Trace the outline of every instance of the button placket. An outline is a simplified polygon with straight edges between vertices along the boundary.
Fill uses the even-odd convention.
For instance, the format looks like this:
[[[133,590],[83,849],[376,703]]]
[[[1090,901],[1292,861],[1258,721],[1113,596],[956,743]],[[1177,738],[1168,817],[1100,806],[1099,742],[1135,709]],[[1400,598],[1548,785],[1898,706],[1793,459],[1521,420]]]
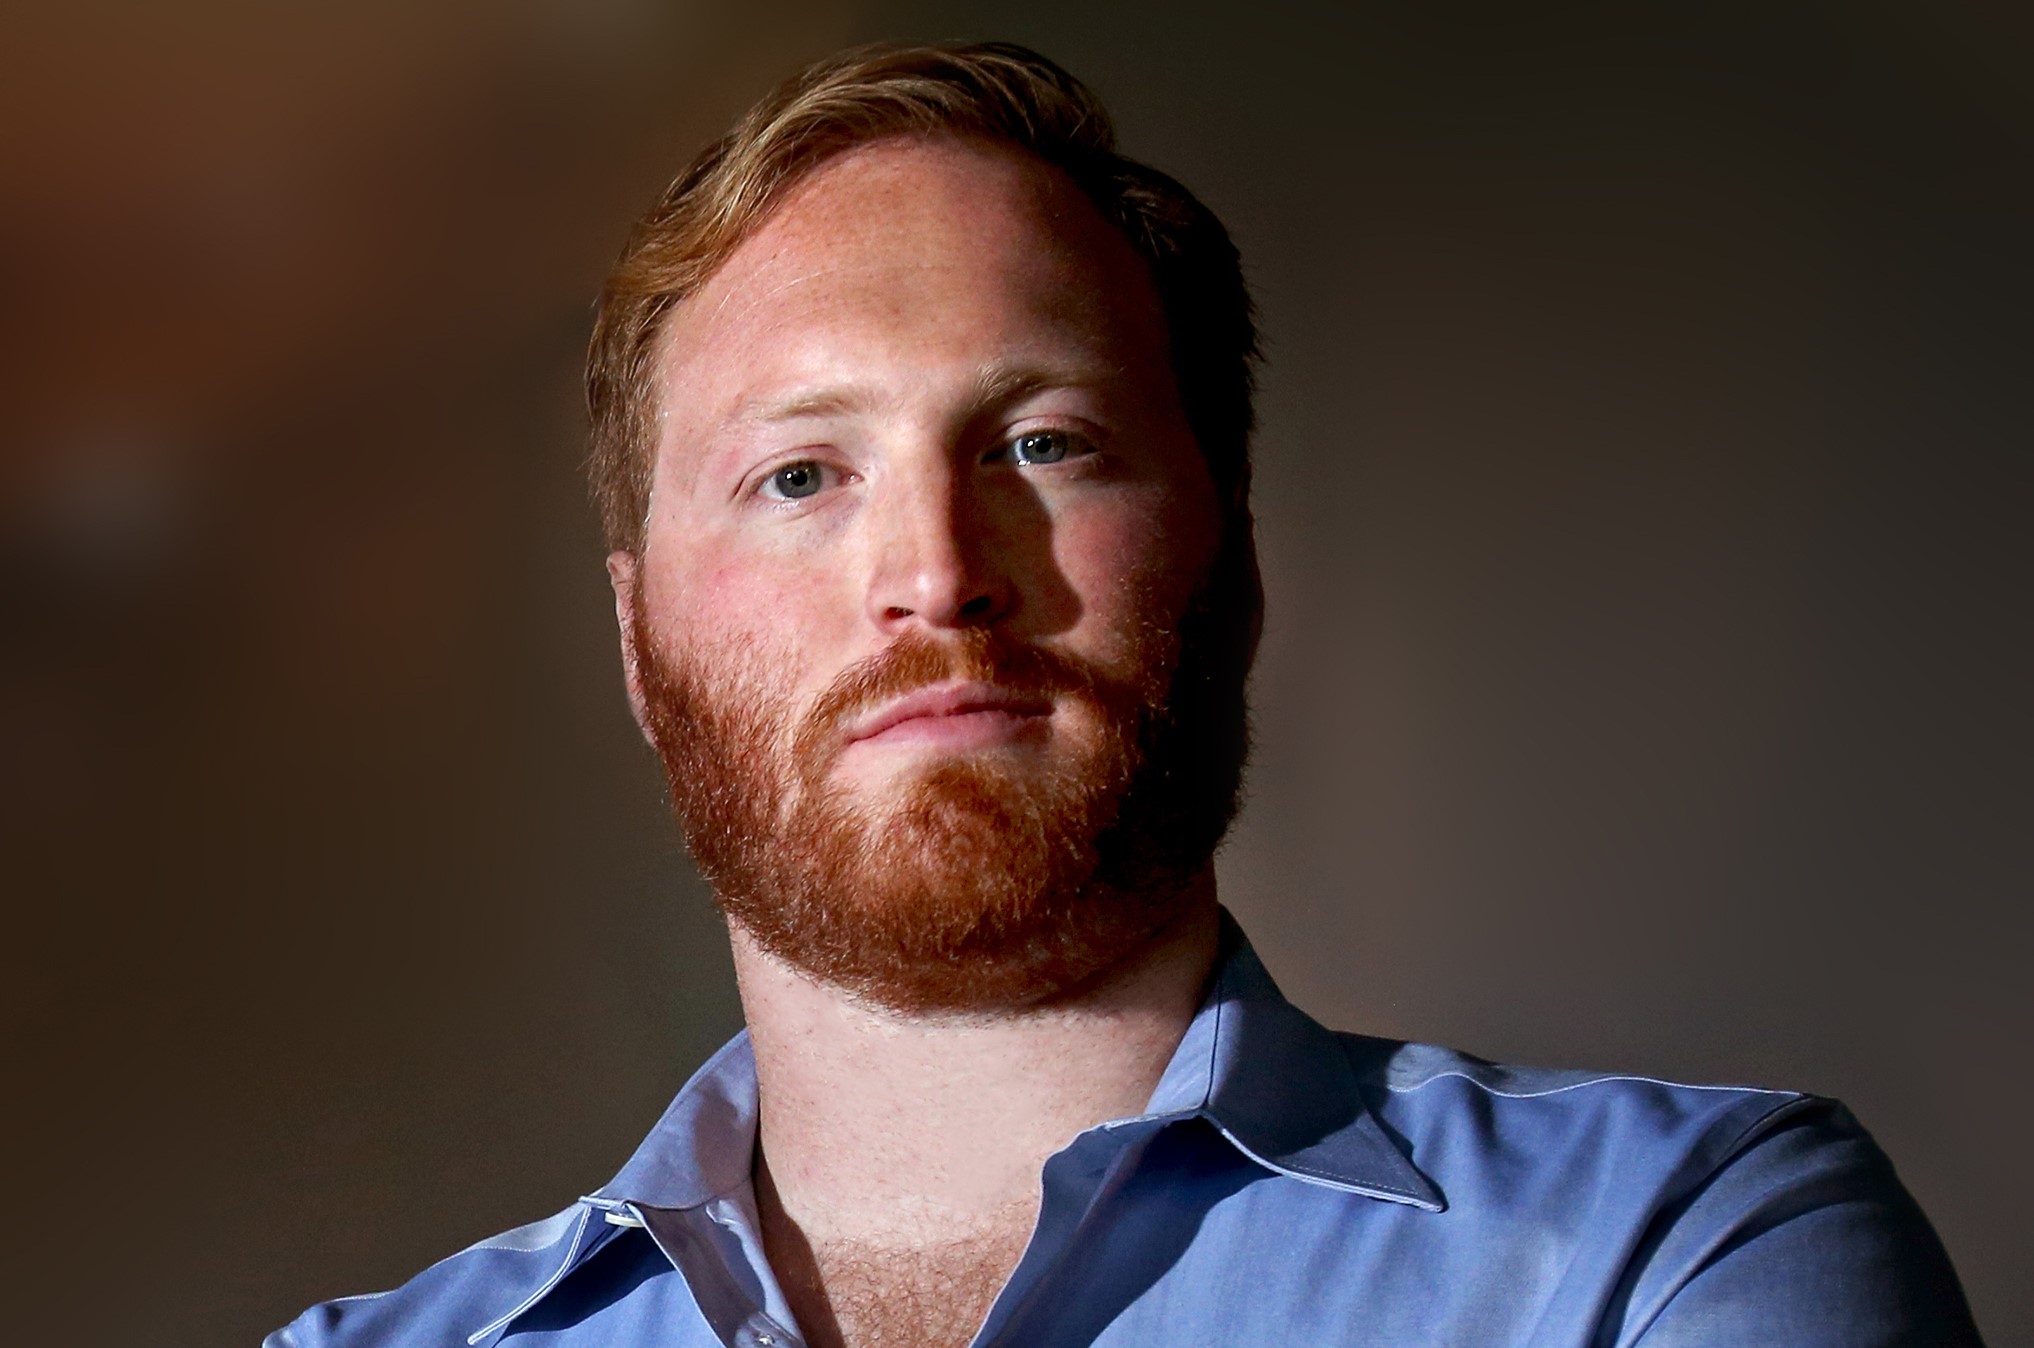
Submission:
[[[1016,1271],[992,1308],[971,1348],[1017,1348],[1024,1325],[1042,1292],[1099,1207],[1134,1168],[1146,1144],[1162,1125],[1159,1121],[1139,1118],[1091,1129],[1046,1162],[1043,1193],[1038,1224]]]

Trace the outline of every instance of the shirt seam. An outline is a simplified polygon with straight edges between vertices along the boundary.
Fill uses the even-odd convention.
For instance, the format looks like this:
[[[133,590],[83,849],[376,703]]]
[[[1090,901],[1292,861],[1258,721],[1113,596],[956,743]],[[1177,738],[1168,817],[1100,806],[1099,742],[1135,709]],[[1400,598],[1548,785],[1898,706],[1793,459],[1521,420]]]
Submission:
[[[474,1345],[518,1318],[545,1298],[563,1279],[580,1257],[583,1239],[590,1223],[591,1211],[582,1205],[578,1222],[573,1230],[565,1258],[556,1269],[533,1291],[512,1309],[465,1338],[468,1345]]]
[[[1742,1085],[1687,1083],[1633,1074],[1611,1074],[1542,1090],[1522,1091],[1505,1090],[1491,1085],[1468,1072],[1452,1070],[1435,1074],[1413,1085],[1405,1086],[1384,1083],[1387,1091],[1394,1094],[1412,1094],[1444,1078],[1457,1078],[1467,1081],[1488,1094],[1509,1099],[1534,1099],[1603,1084],[1633,1082],[1657,1085],[1674,1089],[1737,1093],[1735,1094],[1806,1098],[1802,1092]]]

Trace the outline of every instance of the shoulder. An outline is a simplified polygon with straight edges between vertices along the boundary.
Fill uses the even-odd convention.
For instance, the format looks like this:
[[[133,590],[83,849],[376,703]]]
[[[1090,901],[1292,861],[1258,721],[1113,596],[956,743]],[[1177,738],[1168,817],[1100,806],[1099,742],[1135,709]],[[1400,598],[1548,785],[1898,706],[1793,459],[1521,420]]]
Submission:
[[[437,1263],[394,1290],[321,1302],[266,1338],[263,1348],[378,1348],[382,1345],[465,1345],[518,1313],[582,1254],[589,1240],[598,1237],[602,1225],[593,1206],[583,1201],[553,1216],[480,1241]]]
[[[1841,1163],[1862,1183],[1890,1183],[1892,1172],[1870,1137],[1841,1103],[1823,1096],[1751,1086],[1686,1083],[1638,1074],[1538,1068],[1496,1063],[1438,1046],[1338,1035],[1371,1108],[1456,1205],[1574,1207],[1621,1203],[1640,1213],[1659,1210],[1729,1171],[1738,1181],[1760,1176],[1779,1183],[1803,1171]]]
[[[1642,1075],[1540,1069],[1491,1063],[1450,1049],[1339,1035],[1375,1114],[1443,1193],[1451,1211],[1485,1248],[1510,1241],[1564,1254],[1570,1287],[1584,1287],[1618,1327],[1610,1342],[1655,1345],[1728,1342],[1732,1325],[1758,1341],[1810,1344],[1975,1344],[1959,1282],[1932,1228],[1873,1138],[1839,1101],[1803,1092],[1676,1082]]]
[[[1439,1046],[1338,1035],[1372,1107],[1384,1120],[1436,1145],[1529,1144],[1534,1155],[1572,1165],[1600,1155],[1630,1165],[1649,1157],[1724,1160],[1765,1131],[1793,1121],[1810,1122],[1830,1135],[1864,1135],[1846,1110],[1835,1101],[1801,1092],[1752,1086],[1684,1083],[1646,1075],[1532,1067],[1496,1063]]]
[[[1381,1039],[1340,1032],[1336,1037],[1365,1081],[1397,1096],[1414,1096],[1434,1087],[1459,1083],[1459,1088],[1495,1098],[1519,1101],[1549,1100],[1560,1096],[1564,1107],[1595,1108],[1612,1101],[1643,1099],[1700,1102],[1703,1107],[1735,1098],[1766,1098],[1776,1101],[1803,1098],[1802,1093],[1754,1086],[1685,1083],[1648,1075],[1502,1064],[1439,1045]]]

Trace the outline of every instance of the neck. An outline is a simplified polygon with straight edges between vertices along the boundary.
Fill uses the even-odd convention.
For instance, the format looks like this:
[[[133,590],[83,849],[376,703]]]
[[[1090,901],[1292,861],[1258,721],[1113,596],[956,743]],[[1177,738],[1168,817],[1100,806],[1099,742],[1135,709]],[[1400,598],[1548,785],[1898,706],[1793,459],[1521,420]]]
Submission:
[[[1217,950],[1218,919],[1211,871],[1195,882],[1195,900],[1174,920],[1089,983],[1036,1007],[962,1015],[907,1015],[873,1008],[762,953],[738,926],[732,928],[735,965],[754,1050],[760,1091],[759,1198],[815,1245],[845,1242],[897,1245],[966,1237],[990,1221],[1032,1220],[1043,1162],[1087,1127],[1142,1111],[1195,1011]]]

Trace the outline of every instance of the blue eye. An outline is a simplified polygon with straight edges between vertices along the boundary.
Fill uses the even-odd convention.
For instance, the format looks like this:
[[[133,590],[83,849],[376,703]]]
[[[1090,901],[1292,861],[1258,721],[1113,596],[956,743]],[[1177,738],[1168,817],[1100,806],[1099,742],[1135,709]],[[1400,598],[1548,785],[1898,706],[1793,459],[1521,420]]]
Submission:
[[[1073,452],[1074,444],[1071,436],[1061,431],[1039,431],[1020,434],[1009,444],[1012,457],[1018,464],[1047,464],[1060,462]]]
[[[800,461],[778,468],[762,485],[761,491],[764,495],[784,500],[794,500],[814,495],[824,484],[824,471],[820,465],[811,461]]]

